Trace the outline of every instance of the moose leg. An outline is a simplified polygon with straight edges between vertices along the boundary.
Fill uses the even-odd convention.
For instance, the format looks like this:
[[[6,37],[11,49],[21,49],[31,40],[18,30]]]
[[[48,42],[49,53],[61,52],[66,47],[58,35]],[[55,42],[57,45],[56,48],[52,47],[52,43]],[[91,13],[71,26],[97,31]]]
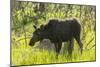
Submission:
[[[70,41],[70,44],[68,46],[68,52],[69,56],[72,56],[72,53],[74,44],[74,40],[73,37]]]
[[[59,43],[55,43],[56,53],[57,59],[58,57],[58,53],[59,55],[62,45],[62,43],[60,41]]]
[[[81,52],[81,55],[83,50],[83,45],[80,39],[80,36],[75,36],[75,38],[80,48]]]

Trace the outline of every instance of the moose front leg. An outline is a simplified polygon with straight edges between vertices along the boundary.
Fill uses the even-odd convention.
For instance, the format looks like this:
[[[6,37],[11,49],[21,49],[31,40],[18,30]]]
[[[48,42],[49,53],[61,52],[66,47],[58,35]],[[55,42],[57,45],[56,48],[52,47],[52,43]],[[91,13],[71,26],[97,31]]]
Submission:
[[[74,41],[73,37],[70,41],[70,44],[68,46],[68,53],[71,58],[72,54],[72,53],[74,45]]]
[[[62,46],[62,42],[58,42],[60,43],[55,43],[56,55],[57,59],[60,52]]]

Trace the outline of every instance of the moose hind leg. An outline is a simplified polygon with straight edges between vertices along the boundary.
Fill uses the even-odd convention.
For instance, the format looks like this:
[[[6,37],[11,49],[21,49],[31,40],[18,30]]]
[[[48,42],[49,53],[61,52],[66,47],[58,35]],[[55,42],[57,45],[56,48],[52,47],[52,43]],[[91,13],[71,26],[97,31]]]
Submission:
[[[80,48],[81,52],[81,55],[83,50],[83,45],[80,39],[80,36],[75,36],[75,38]]]

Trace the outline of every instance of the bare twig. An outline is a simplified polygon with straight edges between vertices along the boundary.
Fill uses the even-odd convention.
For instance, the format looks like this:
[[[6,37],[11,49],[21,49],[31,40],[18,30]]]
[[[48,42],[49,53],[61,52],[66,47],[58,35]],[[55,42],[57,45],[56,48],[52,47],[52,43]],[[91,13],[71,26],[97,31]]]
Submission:
[[[92,46],[92,47],[86,50],[89,50],[93,48],[94,46],[95,48],[95,44],[93,45]]]
[[[27,46],[26,34],[26,32],[23,24],[23,28],[25,39],[25,43]]]
[[[15,42],[17,42],[25,39],[32,38],[30,37],[25,37],[27,38],[23,37],[25,38],[21,38]]]
[[[94,36],[88,43],[85,48],[86,50],[88,46],[94,39]]]

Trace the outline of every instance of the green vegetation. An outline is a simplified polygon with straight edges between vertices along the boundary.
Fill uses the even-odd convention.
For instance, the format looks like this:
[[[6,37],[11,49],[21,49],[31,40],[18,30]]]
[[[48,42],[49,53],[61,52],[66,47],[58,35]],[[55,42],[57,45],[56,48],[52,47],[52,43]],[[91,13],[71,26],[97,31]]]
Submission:
[[[12,64],[15,65],[28,65],[32,64],[30,65],[35,64],[46,64],[57,63],[72,62],[88,61],[94,61],[95,59],[95,53],[94,49],[92,49],[88,51],[86,51],[84,50],[82,55],[80,54],[79,54],[78,50],[77,52],[75,51],[73,52],[72,59],[68,58],[67,55],[68,54],[60,54],[57,60],[56,57],[56,56],[54,52],[49,52],[45,50],[43,51],[37,49],[36,51],[33,47],[33,49],[29,47],[25,47],[24,45],[22,46],[21,46],[18,48],[13,47],[12,52]]]
[[[25,2],[21,2],[22,1],[18,2],[13,2],[17,4],[12,7],[12,9],[11,32],[12,33],[11,37],[12,35],[11,41],[12,39],[11,46],[11,57],[12,65],[28,65],[33,64],[31,65],[38,64],[44,64],[57,63],[72,62],[89,61],[95,61],[95,45],[96,47],[95,38],[96,40],[95,36],[96,32],[95,26],[96,22],[95,14],[96,16],[95,10],[96,10],[95,6],[91,6],[87,5],[88,6],[82,5],[77,5],[63,4],[59,4],[43,3]],[[61,54],[60,53],[57,60],[56,57],[56,56],[54,51],[42,50],[35,48],[35,46],[39,44],[40,43],[36,43],[34,47],[30,47],[28,44],[29,44],[29,40],[31,39],[32,34],[34,31],[33,25],[37,25],[39,27],[43,24],[47,24],[49,19],[57,18],[58,19],[64,19],[70,18],[74,17],[77,18],[80,22],[81,26],[82,24],[81,38],[83,45],[84,51],[83,49],[83,53],[81,56],[79,49],[77,48],[79,48],[75,40],[74,46],[74,50],[72,56],[72,58],[69,58],[66,50],[67,48],[68,47],[64,48],[63,46]],[[66,43],[65,47],[67,45]]]

